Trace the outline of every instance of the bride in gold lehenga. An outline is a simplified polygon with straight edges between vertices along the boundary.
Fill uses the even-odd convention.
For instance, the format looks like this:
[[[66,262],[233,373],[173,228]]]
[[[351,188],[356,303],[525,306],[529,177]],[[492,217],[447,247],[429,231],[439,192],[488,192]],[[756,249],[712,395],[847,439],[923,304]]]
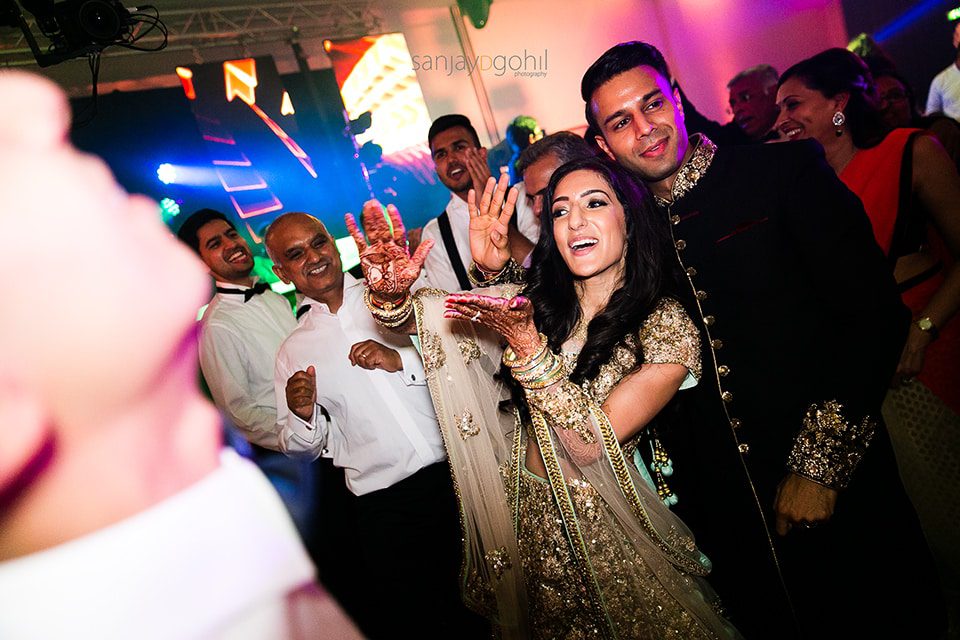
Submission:
[[[506,228],[517,194],[490,180],[478,207],[471,192],[471,244],[476,262],[470,274],[484,288],[454,295],[428,288],[409,294],[429,245],[410,258],[405,248],[399,215],[391,208],[392,232],[381,216],[364,217],[372,245],[368,246],[348,215],[348,226],[360,246],[372,314],[388,327],[418,333],[428,380],[457,486],[464,537],[463,595],[469,604],[491,618],[502,638],[738,638],[703,578],[710,568],[683,523],[663,504],[649,475],[624,452],[678,390],[695,384],[700,372],[698,332],[678,302],[666,296],[662,232],[651,210],[649,194],[621,168],[597,159],[575,161],[557,169],[548,188],[541,223],[544,227],[528,274],[510,261]]]

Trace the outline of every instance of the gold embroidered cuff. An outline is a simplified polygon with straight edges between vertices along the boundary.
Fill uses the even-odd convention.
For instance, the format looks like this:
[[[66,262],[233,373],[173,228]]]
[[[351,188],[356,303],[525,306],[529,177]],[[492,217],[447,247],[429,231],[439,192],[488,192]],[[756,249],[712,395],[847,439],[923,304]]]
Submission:
[[[564,380],[550,389],[526,389],[526,397],[531,406],[544,414],[549,424],[555,427],[576,432],[585,444],[593,444],[597,442],[596,436],[589,427],[590,421],[589,401],[583,390],[568,380]]]
[[[503,284],[525,284],[526,270],[511,257],[506,265],[498,272],[491,274],[483,270],[473,261],[468,269],[468,277],[472,284],[478,287],[485,287]]]
[[[804,417],[802,428],[796,438],[787,462],[790,471],[833,489],[845,489],[872,438],[876,427],[874,420],[867,415],[858,425],[849,421],[843,415],[843,405],[833,399],[820,406],[812,404]]]

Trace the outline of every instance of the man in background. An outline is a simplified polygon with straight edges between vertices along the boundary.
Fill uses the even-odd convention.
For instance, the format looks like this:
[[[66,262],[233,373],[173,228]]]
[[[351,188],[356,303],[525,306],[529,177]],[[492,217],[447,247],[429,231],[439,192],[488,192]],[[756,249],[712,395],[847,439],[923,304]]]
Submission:
[[[467,117],[459,114],[449,114],[437,118],[432,124],[428,133],[428,144],[436,166],[436,173],[442,184],[451,191],[451,198],[444,212],[425,225],[421,241],[433,240],[436,246],[428,255],[424,266],[426,280],[430,286],[449,291],[469,290],[472,286],[467,275],[467,270],[472,260],[469,242],[469,212],[467,202],[468,193],[472,188],[476,191],[478,201],[491,174],[487,164],[487,150],[481,146],[478,134]],[[522,263],[534,246],[511,225],[511,248],[518,263]]]
[[[778,74],[775,68],[766,64],[760,64],[744,70],[733,77],[727,84],[729,94],[728,103],[734,119],[723,125],[707,118],[698,112],[688,98],[681,92],[688,131],[692,133],[701,132],[720,145],[762,143],[778,137],[773,130],[779,111],[776,101]]]
[[[201,209],[182,222],[177,232],[177,237],[199,255],[215,282],[215,294],[203,312],[199,340],[201,370],[214,402],[251,446],[251,455],[280,493],[312,552],[315,504],[314,477],[309,460],[290,458],[280,453],[273,376],[276,354],[281,342],[297,325],[290,303],[253,275],[254,260],[248,244],[223,213],[210,209]]]
[[[953,33],[952,44],[957,51],[955,60],[935,77],[931,83],[929,90],[926,108],[926,115],[941,113],[955,120],[960,120],[960,21],[958,21]]]

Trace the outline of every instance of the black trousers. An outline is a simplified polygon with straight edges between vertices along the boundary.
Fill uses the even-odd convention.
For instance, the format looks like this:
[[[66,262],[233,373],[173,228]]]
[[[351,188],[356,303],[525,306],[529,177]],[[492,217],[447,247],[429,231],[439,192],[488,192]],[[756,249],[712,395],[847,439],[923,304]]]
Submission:
[[[490,638],[489,627],[484,619],[465,608],[460,595],[461,537],[458,508],[447,462],[440,462],[423,469],[390,487],[357,497],[358,535],[360,556],[358,564],[363,570],[365,586],[365,613],[360,623],[364,631],[372,638]]]

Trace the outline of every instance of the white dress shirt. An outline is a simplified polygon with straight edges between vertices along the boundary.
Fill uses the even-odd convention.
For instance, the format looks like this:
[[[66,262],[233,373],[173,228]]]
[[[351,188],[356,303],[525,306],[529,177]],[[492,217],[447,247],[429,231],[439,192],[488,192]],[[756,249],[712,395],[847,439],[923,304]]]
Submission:
[[[425,225],[420,242],[429,238],[435,240],[435,245],[428,255],[424,263],[425,279],[429,286],[451,292],[462,291],[444,244],[436,217]],[[453,193],[446,209],[457,251],[466,270],[472,263],[469,238],[469,211],[467,203]],[[526,203],[525,191],[522,189],[517,201],[516,217],[525,224],[526,229],[521,228],[521,232],[533,242],[537,242],[537,236],[529,237],[530,229],[529,220],[533,218],[532,210]],[[539,225],[535,232],[539,234]]]
[[[446,455],[420,357],[409,337],[388,332],[376,323],[363,301],[364,283],[347,273],[344,277],[343,303],[336,314],[331,313],[327,305],[308,298],[302,301],[311,308],[301,317],[299,327],[283,342],[277,357],[275,380],[282,448],[286,452],[331,456],[335,465],[344,469],[347,487],[358,496],[390,486],[429,465],[444,460]],[[305,370],[312,365],[316,370],[317,403],[310,423],[304,422],[287,408],[285,394],[287,380],[297,371]],[[394,373],[351,366],[348,356],[352,345],[370,338],[398,351],[404,368]],[[330,414],[329,422],[321,414],[320,405]]]
[[[955,62],[951,64],[937,75],[930,84],[926,109],[926,114],[941,112],[945,115],[956,120],[960,120],[960,71]]]
[[[329,596],[309,610],[290,611],[291,598],[314,583],[314,569],[277,494],[256,467],[230,450],[223,451],[219,468],[188,488],[142,512],[106,528],[52,548],[0,564],[0,638],[7,640],[61,639],[96,640],[195,640],[204,639],[237,640],[288,639],[308,625],[318,638],[360,638],[359,634]]]
[[[273,378],[276,355],[281,343],[296,327],[296,320],[287,299],[270,289],[244,302],[244,295],[217,293],[202,316],[199,344],[201,369],[215,403],[226,414],[249,442],[274,450],[280,450]],[[217,282],[217,287],[242,291],[247,289],[230,283]]]

